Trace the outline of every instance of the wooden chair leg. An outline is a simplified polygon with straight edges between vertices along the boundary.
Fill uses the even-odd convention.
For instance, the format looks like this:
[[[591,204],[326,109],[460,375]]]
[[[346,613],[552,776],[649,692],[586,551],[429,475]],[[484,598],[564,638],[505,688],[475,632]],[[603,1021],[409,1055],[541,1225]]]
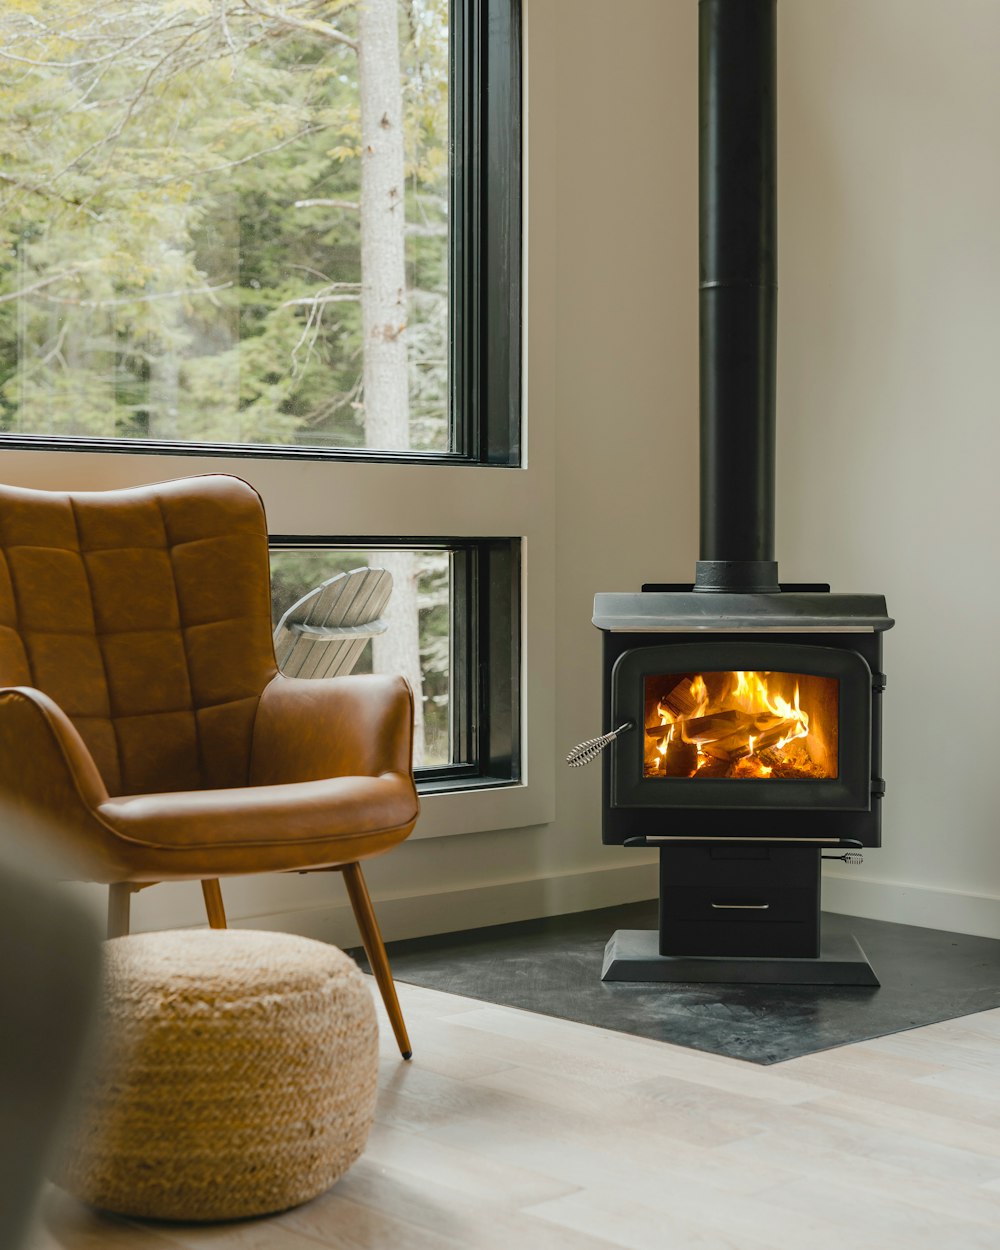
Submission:
[[[210,927],[214,929],[227,929],[227,923],[219,879],[206,879],[201,882],[207,915]]]
[[[397,996],[385,947],[362,872],[359,863],[344,864],[341,869],[350,900],[358,925],[366,954],[382,996],[391,1025],[403,1059],[408,1061],[413,1055]]]
[[[134,889],[132,883],[125,882],[111,884],[109,888],[107,922],[107,938],[113,938],[128,935],[130,927],[130,899]]]

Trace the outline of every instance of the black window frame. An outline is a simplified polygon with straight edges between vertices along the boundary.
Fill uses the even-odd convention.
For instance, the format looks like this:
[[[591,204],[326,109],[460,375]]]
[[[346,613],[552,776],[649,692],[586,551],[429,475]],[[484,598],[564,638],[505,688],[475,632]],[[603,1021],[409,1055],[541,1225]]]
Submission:
[[[0,449],[39,450],[309,461],[516,466],[521,464],[521,276],[522,254],[521,187],[521,0],[450,0],[450,175],[449,302],[450,416],[453,446],[449,452],[385,451],[377,449],[80,437],[0,433]]]
[[[469,538],[397,536],[273,535],[268,536],[270,551],[305,550],[447,550],[452,558],[450,715],[461,758],[459,762],[414,770],[419,792],[424,793],[509,786],[521,781],[521,636],[521,540],[517,538]]]
[[[450,235],[451,414],[462,414],[454,426],[457,453],[471,463],[517,466],[521,460],[521,0],[451,0],[451,215],[454,226]]]

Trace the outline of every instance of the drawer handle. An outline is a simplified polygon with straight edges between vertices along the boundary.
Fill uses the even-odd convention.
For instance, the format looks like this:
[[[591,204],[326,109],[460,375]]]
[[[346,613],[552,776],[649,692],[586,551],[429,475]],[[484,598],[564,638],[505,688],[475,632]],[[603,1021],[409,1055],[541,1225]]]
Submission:
[[[741,910],[769,910],[770,903],[723,903],[711,902],[712,909],[721,910],[728,910],[732,909]]]

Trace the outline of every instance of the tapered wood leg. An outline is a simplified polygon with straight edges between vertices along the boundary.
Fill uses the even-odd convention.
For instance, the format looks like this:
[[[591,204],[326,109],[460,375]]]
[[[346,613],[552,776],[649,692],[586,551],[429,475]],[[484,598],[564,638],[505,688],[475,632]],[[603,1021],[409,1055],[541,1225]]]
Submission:
[[[359,863],[344,864],[341,870],[360,932],[364,948],[383,999],[388,1016],[403,1059],[408,1060],[412,1057],[412,1051],[396,992],[386,951],[364,878]]]
[[[227,929],[227,923],[219,879],[206,879],[201,882],[207,915],[210,927],[214,929]]]
[[[114,883],[109,886],[107,925],[107,938],[113,938],[128,935],[130,927],[130,901],[134,888],[130,882]]]

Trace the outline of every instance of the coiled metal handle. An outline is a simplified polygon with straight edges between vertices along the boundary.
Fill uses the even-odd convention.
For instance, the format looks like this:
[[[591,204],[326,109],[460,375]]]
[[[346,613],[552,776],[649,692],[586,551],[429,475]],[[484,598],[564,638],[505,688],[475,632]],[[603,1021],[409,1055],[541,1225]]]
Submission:
[[[573,748],[566,757],[566,761],[570,767],[580,767],[589,763],[596,759],[618,736],[634,727],[633,722],[626,722],[617,728],[601,736],[584,741]]]

